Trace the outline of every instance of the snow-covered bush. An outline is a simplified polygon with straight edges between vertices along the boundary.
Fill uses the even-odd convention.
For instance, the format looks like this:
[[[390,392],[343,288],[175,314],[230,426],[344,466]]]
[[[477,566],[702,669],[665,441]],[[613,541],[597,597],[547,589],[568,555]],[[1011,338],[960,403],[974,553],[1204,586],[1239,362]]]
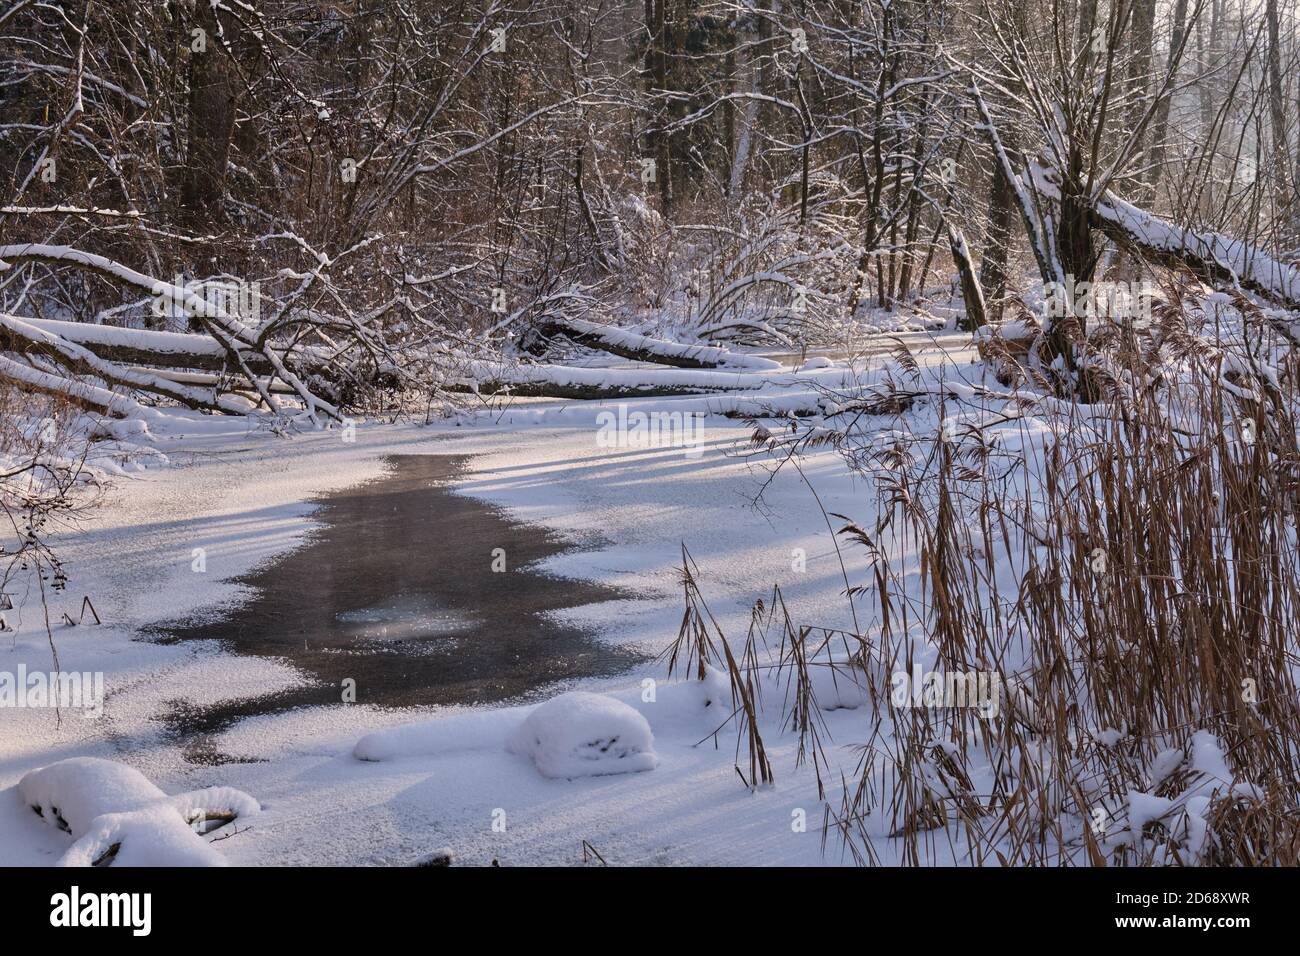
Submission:
[[[684,274],[694,277],[688,300],[692,333],[706,339],[798,345],[835,339],[836,319],[843,318],[850,291],[844,277],[855,275],[855,250],[848,238],[855,231],[852,217],[843,213],[844,203],[827,200],[817,202],[803,220],[799,211],[774,200],[737,211],[734,224],[693,226],[683,247]],[[836,182],[826,186],[841,201],[843,184]]]

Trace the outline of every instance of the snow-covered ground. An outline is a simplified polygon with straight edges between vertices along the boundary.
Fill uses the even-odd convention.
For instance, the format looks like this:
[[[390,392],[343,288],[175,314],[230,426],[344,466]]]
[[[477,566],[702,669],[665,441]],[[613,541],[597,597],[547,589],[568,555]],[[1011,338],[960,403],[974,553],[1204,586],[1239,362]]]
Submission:
[[[81,529],[60,537],[71,583],[51,604],[61,670],[104,672],[106,700],[99,720],[42,708],[0,710],[0,864],[38,864],[58,861],[73,841],[26,807],[16,785],[27,772],[67,757],[107,757],[138,769],[167,795],[221,785],[249,793],[263,809],[215,846],[234,864],[400,864],[414,862],[446,845],[466,864],[577,863],[585,840],[613,864],[814,864],[844,861],[833,838],[824,853],[820,833],[823,806],[810,768],[796,768],[797,739],[780,731],[780,707],[768,717],[764,732],[776,785],[751,792],[737,775],[735,724],[712,736],[732,708],[724,685],[666,682],[666,664],[654,660],[618,677],[584,681],[581,690],[609,694],[623,703],[574,711],[611,723],[632,760],[589,776],[563,777],[577,756],[526,740],[527,708],[386,710],[355,702],[252,717],[221,733],[219,749],[239,762],[191,766],[160,718],[179,701],[195,707],[268,694],[306,679],[285,662],[230,653],[210,643],[155,644],[136,639],[142,627],[240,599],[233,578],[299,544],[311,524],[312,496],[372,480],[389,454],[473,455],[458,491],[587,544],[546,562],[547,573],[603,581],[635,595],[569,611],[574,620],[597,629],[604,640],[656,654],[676,638],[683,610],[679,572],[684,544],[698,566],[701,586],[727,638],[743,642],[752,603],[778,584],[796,621],[834,627],[851,623],[843,572],[825,512],[865,516],[871,507],[838,456],[828,451],[804,459],[769,482],[770,461],[749,448],[750,426],[715,415],[706,418],[702,449],[613,447],[599,440],[601,405],[550,401],[518,404],[503,413],[430,425],[361,423],[350,442],[341,429],[278,439],[235,422],[196,419],[157,438],[171,465],[116,479],[105,504]],[[15,633],[0,634],[0,671],[53,669],[38,603],[29,597]],[[826,712],[830,755],[852,779],[863,717],[848,694],[841,709]],[[358,741],[377,731],[433,719],[441,724],[387,741],[380,759],[358,759]],[[493,542],[446,540],[443,546],[489,572]],[[77,619],[83,595],[89,595],[105,624],[71,627],[56,622],[64,610]],[[629,401],[628,410],[699,409],[701,398]],[[844,373],[814,361],[804,374],[825,385]],[[862,555],[844,550],[849,578],[865,569]],[[573,689],[553,686],[540,699]],[[553,716],[538,726],[567,726]]]

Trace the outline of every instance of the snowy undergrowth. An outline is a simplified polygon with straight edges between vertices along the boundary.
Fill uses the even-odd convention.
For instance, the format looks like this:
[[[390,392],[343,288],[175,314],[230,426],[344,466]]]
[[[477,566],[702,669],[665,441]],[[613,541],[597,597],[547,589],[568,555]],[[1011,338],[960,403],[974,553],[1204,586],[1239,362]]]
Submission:
[[[863,713],[861,771],[830,811],[832,825],[860,859],[932,863],[941,849],[973,863],[1162,864],[1292,862],[1300,818],[1291,782],[1300,770],[1295,621],[1300,581],[1295,522],[1298,467],[1294,373],[1289,354],[1243,301],[1208,300],[1209,311],[1238,308],[1237,336],[1204,335],[1205,312],[1179,310],[1134,348],[1121,340],[1096,358],[1109,374],[1108,401],[1066,402],[1027,386],[957,385],[899,355],[895,379],[822,406],[790,432],[757,425],[756,443],[792,466],[819,447],[835,447],[868,486],[869,519],[840,518],[845,546],[864,550],[874,564],[867,581],[845,582],[859,626],[834,634],[776,617],[780,662],[796,690],[777,698],[818,766],[817,667],[861,672],[873,705]],[[726,661],[735,688],[740,736],[748,739],[750,782],[765,781],[761,674],[775,659],[764,634],[732,652],[702,612],[685,641],[699,660]],[[976,707],[952,695],[961,686],[994,691]],[[931,698],[895,694],[917,681],[940,690]]]
[[[58,538],[91,512],[109,480],[143,470],[147,465],[166,464],[166,456],[141,442],[151,437],[142,422],[109,420],[82,411],[64,400],[6,387],[0,390],[0,507],[8,524],[0,540],[0,588],[8,607],[19,603],[26,594],[37,594],[42,601],[65,586],[67,578],[59,553]],[[0,615],[0,630],[10,626]]]

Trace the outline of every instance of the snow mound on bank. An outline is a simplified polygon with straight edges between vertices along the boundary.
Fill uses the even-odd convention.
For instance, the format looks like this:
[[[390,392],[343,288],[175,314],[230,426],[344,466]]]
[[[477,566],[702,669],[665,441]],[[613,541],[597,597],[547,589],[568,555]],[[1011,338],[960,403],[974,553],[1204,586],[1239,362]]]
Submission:
[[[812,662],[808,672],[814,698],[819,708],[828,711],[859,708],[871,702],[871,678],[860,668],[846,662],[835,661],[831,662]]]
[[[259,802],[245,792],[227,786],[214,786],[184,793],[168,798],[168,804],[189,821],[200,815],[216,813],[237,818],[249,816],[261,810]]]
[[[225,866],[227,861],[201,837],[191,825],[205,819],[232,820],[261,811],[257,801],[244,792],[227,787],[211,787],[170,797],[138,771],[115,761],[85,757],[67,759],[29,773],[17,785],[22,799],[50,825],[71,833],[74,842],[57,863],[62,866],[88,866],[107,861],[116,866]]]
[[[89,828],[60,858],[57,865],[68,867],[89,867],[106,858],[115,866],[151,866],[184,867],[226,866],[227,862],[221,854],[206,842],[171,808],[163,803],[130,812],[104,814],[95,818]]]
[[[19,782],[19,791],[25,803],[32,808],[48,823],[78,836],[86,832],[95,819],[103,814],[129,812],[166,799],[167,795],[137,770],[116,762],[97,758],[82,757],[63,760],[25,775]]]
[[[524,721],[525,707],[512,709],[461,713],[422,722],[378,730],[363,737],[354,745],[353,756],[362,761],[381,761],[414,756],[436,756],[459,751],[501,748]]]
[[[529,733],[537,733],[537,723],[525,733],[526,721],[539,707],[529,706],[447,713],[420,722],[381,728],[363,736],[353,745],[352,756],[361,761],[378,762],[415,757],[438,757],[469,751],[504,750],[532,757],[533,752],[524,741]],[[653,733],[707,735],[725,721],[732,708],[729,685],[724,674],[709,667],[705,679],[662,684],[646,679],[639,688],[610,697],[588,694],[577,695],[596,698],[600,708],[615,715],[608,722],[616,730],[631,720],[636,730],[628,739],[652,755]],[[649,767],[621,767],[600,773],[645,769]],[[549,726],[552,718],[544,714],[540,719]],[[647,684],[654,688],[654,695],[647,696]],[[643,728],[633,719],[639,716]]]
[[[611,697],[583,692],[570,692],[556,697],[538,706],[510,738],[508,746],[512,753],[530,757],[544,776],[558,778],[604,775],[653,770],[659,762],[653,748],[653,735],[645,717],[628,705]]]

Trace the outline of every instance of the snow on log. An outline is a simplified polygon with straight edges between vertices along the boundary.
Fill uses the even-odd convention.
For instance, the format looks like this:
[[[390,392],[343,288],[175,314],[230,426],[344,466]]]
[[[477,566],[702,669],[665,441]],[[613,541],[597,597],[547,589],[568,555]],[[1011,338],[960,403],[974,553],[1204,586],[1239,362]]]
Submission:
[[[1092,215],[1095,226],[1118,243],[1137,249],[1162,265],[1188,268],[1212,284],[1240,288],[1258,294],[1284,308],[1300,310],[1300,269],[1271,257],[1253,245],[1217,232],[1200,232],[1176,226],[1108,193],[1096,205]]]
[[[27,324],[87,348],[100,357],[116,363],[220,371],[231,365],[228,350],[209,335],[142,330],[75,322],[30,318],[22,318]],[[241,356],[252,371],[264,374],[271,371],[269,364],[260,353],[240,349]],[[21,351],[20,343],[7,336],[0,339],[0,347],[13,351]]]
[[[112,385],[119,385],[166,396],[192,408],[225,412],[231,414],[247,414],[250,404],[241,399],[215,394],[212,390],[176,383],[145,371],[139,371],[102,360],[88,349],[38,328],[21,318],[0,313],[0,329],[12,339],[25,340],[28,346],[21,351],[47,354],[73,373],[95,376]]]
[[[1257,246],[1218,232],[1194,230],[1178,226],[1152,214],[1106,191],[1097,200],[1091,212],[1092,225],[1120,245],[1133,249],[1165,267],[1189,269],[1209,284],[1253,292],[1287,309],[1300,309],[1300,269],[1270,256]],[[1049,199],[1060,200],[1059,175],[1055,169],[1034,162],[1030,168],[1035,191]]]
[[[484,394],[508,393],[521,396],[589,399],[639,397],[754,389],[788,380],[796,381],[789,372],[781,375],[701,369],[589,368],[555,365],[509,365],[494,362],[472,361],[464,369],[473,385],[461,385],[460,390],[475,390]]]
[[[256,333],[239,319],[192,290],[150,277],[111,259],[66,246],[56,246],[30,243],[0,246],[0,272],[11,267],[9,260],[42,262],[53,265],[73,265],[88,269],[166,300],[183,309],[186,313],[218,321],[221,328],[248,346],[257,347]]]
[[[700,394],[704,390],[694,387],[661,387],[655,386],[586,384],[544,381],[540,380],[520,382],[504,379],[486,379],[470,383],[464,382],[446,384],[442,387],[447,392],[488,396],[509,396],[529,398],[549,398],[588,401],[665,397]]]
[[[760,356],[749,355],[714,346],[685,344],[651,337],[616,327],[604,325],[580,319],[554,319],[537,330],[544,336],[563,335],[578,344],[632,360],[690,369],[713,369],[728,367],[755,370],[776,370],[781,368],[780,363]]]
[[[845,366],[813,362],[798,370],[783,370],[771,373],[719,370],[651,368],[582,368],[569,366],[512,364],[481,361],[466,361],[459,368],[461,380],[444,386],[448,391],[473,392],[483,395],[504,395],[601,400],[629,399],[668,396],[708,395],[775,389],[821,387],[835,389],[860,387],[864,373]]]
[[[289,386],[275,379],[260,378],[254,382],[241,375],[230,376],[209,372],[202,372],[134,366],[129,366],[130,371],[146,374],[150,374],[168,381],[189,385],[203,386],[209,389],[220,388],[228,391],[243,392],[256,392],[261,389],[265,389],[275,394],[293,395],[293,391]]]
[[[202,318],[215,340],[225,348],[241,371],[246,371],[239,354],[241,346],[256,351],[264,357],[274,375],[289,385],[302,401],[308,415],[316,421],[318,411],[337,421],[344,417],[334,405],[317,397],[296,374],[285,366],[283,357],[263,342],[259,331],[250,328],[239,318],[187,288],[152,278],[111,259],[70,247],[28,243],[0,246],[0,272],[12,267],[10,260],[18,262],[36,261],[54,265],[71,265],[90,270],[171,302],[189,314]],[[269,392],[261,390],[261,398],[274,413],[280,412],[280,404]]]
[[[36,391],[69,399],[78,406],[107,415],[122,418],[147,418],[155,411],[145,408],[129,398],[91,384],[44,372],[0,355],[0,378]]]
[[[653,748],[653,734],[644,716],[627,704],[608,696],[583,692],[570,692],[555,697],[538,706],[510,738],[509,748],[512,753],[531,758],[542,775],[553,778],[571,778],[653,770],[659,762]]]
[[[245,792],[225,787],[214,787],[169,797],[134,768],[113,761],[87,757],[66,759],[25,775],[17,785],[21,799],[50,825],[70,833],[75,840],[58,862],[63,866],[112,865],[119,866],[226,866],[225,858],[204,840],[196,828],[204,821],[226,822],[260,812],[260,804]]]

